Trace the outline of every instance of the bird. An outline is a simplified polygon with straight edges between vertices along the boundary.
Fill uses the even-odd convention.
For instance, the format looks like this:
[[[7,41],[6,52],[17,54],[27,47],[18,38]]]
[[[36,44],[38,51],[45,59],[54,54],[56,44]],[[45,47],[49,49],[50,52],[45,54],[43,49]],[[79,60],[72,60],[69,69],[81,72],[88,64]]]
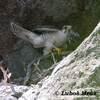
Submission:
[[[34,48],[39,48],[43,47],[44,48],[43,51],[43,55],[45,55],[49,54],[52,49],[53,49],[58,52],[58,56],[61,52],[61,51],[60,47],[67,43],[68,42],[70,43],[72,39],[73,41],[73,37],[78,37],[79,35],[78,33],[73,31],[72,28],[72,26],[70,25],[64,25],[61,30],[53,26],[40,26],[36,27],[31,31],[28,30],[20,26],[14,22],[11,22],[11,29],[14,34],[18,37],[30,42],[31,43],[32,43]]]

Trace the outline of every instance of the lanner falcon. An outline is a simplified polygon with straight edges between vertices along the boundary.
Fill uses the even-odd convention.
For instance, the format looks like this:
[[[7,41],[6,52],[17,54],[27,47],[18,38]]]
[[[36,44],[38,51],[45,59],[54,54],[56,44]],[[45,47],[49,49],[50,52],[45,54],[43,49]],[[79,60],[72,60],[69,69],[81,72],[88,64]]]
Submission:
[[[33,44],[34,48],[39,48],[44,47],[43,54],[44,52],[44,55],[48,54],[50,49],[51,51],[54,47],[58,52],[59,54],[60,52],[60,50],[56,47],[61,47],[63,45],[68,41],[69,43],[73,38],[74,37],[80,36],[77,34],[79,33],[74,32],[71,28],[73,27],[69,25],[63,26],[62,30],[60,30],[54,27],[42,26],[38,27],[33,29],[33,31],[28,31],[30,30],[25,29],[18,25],[13,22],[11,22],[11,26],[13,33],[17,36],[30,42]]]

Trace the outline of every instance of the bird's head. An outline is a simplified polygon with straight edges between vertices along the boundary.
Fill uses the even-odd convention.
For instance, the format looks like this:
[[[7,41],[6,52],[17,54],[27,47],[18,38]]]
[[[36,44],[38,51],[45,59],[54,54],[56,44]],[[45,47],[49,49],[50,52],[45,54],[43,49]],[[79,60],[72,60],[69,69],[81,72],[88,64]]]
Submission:
[[[68,33],[68,31],[73,27],[69,25],[67,25],[63,26],[63,29],[62,29],[64,33]]]
[[[73,31],[72,26],[68,25],[67,25],[63,26],[63,27],[62,31],[66,34],[68,42],[71,43],[71,41],[76,39],[80,36],[79,35],[77,32]]]

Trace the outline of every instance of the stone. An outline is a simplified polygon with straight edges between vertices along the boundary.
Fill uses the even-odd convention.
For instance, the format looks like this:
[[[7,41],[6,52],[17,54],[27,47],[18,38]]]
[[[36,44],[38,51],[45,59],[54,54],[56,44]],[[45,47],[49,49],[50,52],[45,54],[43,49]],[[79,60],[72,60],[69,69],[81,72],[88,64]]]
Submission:
[[[70,54],[59,63],[55,68],[50,76],[45,78],[36,85],[32,91],[30,90],[29,90],[21,96],[18,100],[25,100],[24,98],[28,99],[29,100],[33,99],[40,100],[75,100],[79,99],[80,100],[82,99],[87,100],[87,98],[93,100],[94,100],[94,97],[97,100],[99,100],[100,97],[99,92],[100,92],[98,87],[100,86],[99,82],[100,78],[99,75],[100,61],[100,51],[99,53],[100,46],[100,42],[99,44],[100,38],[100,34],[99,36],[100,28],[100,23],[99,23],[92,33],[85,39],[75,51]],[[28,98],[29,96],[30,93],[30,98]],[[80,96],[80,97],[77,96],[81,95]]]
[[[27,91],[30,87],[24,86],[0,86],[0,100],[18,100],[18,98],[22,96],[23,93]]]
[[[35,85],[33,84],[30,86],[8,86],[0,86],[0,99],[3,100],[27,100],[25,99],[30,100],[88,100],[86,99],[95,100],[99,100],[100,96],[99,91],[100,93],[100,88],[99,90],[100,85],[99,82],[100,78],[99,74],[100,64],[100,33],[100,23],[98,23],[98,24],[91,34],[80,44],[78,48],[62,60],[59,62],[57,66],[56,66],[51,74],[40,81]]]

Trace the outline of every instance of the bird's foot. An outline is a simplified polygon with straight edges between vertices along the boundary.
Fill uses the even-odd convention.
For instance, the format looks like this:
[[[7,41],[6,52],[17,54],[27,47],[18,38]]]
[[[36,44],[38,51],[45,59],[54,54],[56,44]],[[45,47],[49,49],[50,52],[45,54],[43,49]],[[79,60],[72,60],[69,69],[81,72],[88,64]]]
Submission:
[[[53,51],[57,51],[58,52],[58,56],[62,55],[61,54],[61,49],[63,48],[58,48],[54,46],[53,49],[54,47]]]
[[[47,50],[48,52],[52,54],[53,53],[52,50],[48,49]]]

